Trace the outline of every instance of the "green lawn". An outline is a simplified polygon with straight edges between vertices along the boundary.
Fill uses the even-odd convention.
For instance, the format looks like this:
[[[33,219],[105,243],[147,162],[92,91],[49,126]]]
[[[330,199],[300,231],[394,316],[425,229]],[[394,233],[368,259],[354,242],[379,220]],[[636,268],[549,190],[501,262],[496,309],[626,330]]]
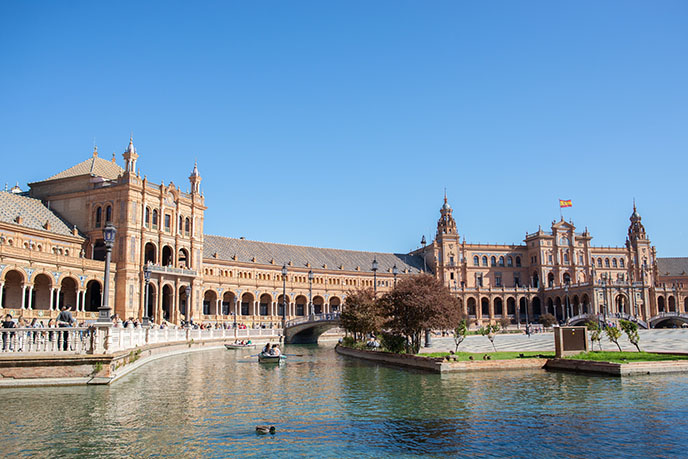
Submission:
[[[491,360],[505,360],[521,358],[538,358],[542,355],[542,358],[554,358],[554,353],[546,352],[530,351],[532,352],[499,352],[477,353],[459,352],[451,356],[456,357],[458,361],[469,361],[472,355],[473,360],[483,360],[484,355],[489,355]],[[425,357],[440,357],[444,358],[445,356],[450,355],[447,351],[442,353],[419,353],[418,356]]]
[[[583,353],[576,355],[567,357],[567,358],[577,360],[583,360],[609,362],[616,363],[641,362],[679,360],[688,360],[688,355],[659,354],[643,352],[627,352],[605,351],[592,351],[594,352]]]

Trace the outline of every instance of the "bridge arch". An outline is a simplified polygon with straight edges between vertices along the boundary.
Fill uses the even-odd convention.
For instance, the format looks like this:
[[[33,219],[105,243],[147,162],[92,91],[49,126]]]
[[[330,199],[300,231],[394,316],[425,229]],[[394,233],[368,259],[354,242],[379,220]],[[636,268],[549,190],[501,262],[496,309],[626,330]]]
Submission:
[[[325,314],[319,314],[307,317],[299,318],[288,321],[284,329],[285,343],[292,344],[312,344],[317,343],[318,337],[328,330],[340,326],[339,314],[333,313],[327,313]]]

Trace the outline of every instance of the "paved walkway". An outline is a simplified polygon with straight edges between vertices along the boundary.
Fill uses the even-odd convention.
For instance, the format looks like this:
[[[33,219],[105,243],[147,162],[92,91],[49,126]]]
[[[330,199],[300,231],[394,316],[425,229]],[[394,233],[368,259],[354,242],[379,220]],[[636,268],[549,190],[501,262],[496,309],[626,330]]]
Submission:
[[[642,351],[688,352],[688,329],[653,329],[653,330],[639,330],[640,339],[639,345]],[[534,334],[529,337],[524,334],[497,334],[494,340],[495,346],[498,351],[554,351],[554,342],[553,333]],[[480,335],[471,335],[466,338],[459,348],[460,351],[469,352],[492,352],[493,348],[488,338]],[[449,337],[442,338],[438,337],[433,337],[430,348],[423,347],[420,352],[444,352],[455,349],[453,338]],[[611,343],[603,334],[602,345],[603,350],[617,350],[616,344]],[[621,349],[632,351],[636,348],[628,341],[624,335],[620,341]],[[597,344],[594,345],[597,351]]]

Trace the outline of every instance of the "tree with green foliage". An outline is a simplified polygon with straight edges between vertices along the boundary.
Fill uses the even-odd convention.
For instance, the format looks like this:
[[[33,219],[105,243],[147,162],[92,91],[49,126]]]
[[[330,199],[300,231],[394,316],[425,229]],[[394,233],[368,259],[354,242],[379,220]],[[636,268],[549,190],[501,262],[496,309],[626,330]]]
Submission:
[[[622,331],[613,324],[606,327],[605,330],[608,339],[612,342],[618,346],[619,352],[622,352],[621,348],[618,341],[622,335]]]
[[[557,323],[557,320],[555,316],[551,314],[547,313],[542,315],[541,315],[539,319],[540,323],[546,328],[548,328],[552,326]]]
[[[594,343],[597,342],[599,347],[600,351],[602,350],[601,343],[602,330],[598,322],[593,320],[589,320],[586,324],[587,328],[589,332],[592,345],[592,349],[594,349]]]
[[[494,340],[495,334],[499,331],[500,327],[496,324],[492,325],[489,324],[479,328],[478,332],[483,336],[487,336],[493,346],[494,351],[497,352],[495,347]]]
[[[466,319],[461,319],[457,327],[453,331],[453,336],[455,344],[455,353],[457,352],[460,345],[464,340],[468,331],[468,325]]]
[[[639,328],[637,323],[630,321],[621,319],[620,322],[621,329],[625,332],[629,340],[636,348],[638,352],[642,352],[641,351],[638,344],[639,340],[639,334],[638,332]]]
[[[439,329],[453,329],[457,327],[461,316],[458,300],[441,281],[428,274],[419,274],[402,278],[398,281],[397,285],[392,291],[385,294],[380,298],[382,316],[386,318],[384,328],[391,332],[406,338],[407,346],[407,352],[417,353],[420,348],[421,335],[424,330]]]
[[[377,332],[381,328],[382,322],[382,317],[380,313],[379,303],[376,300],[373,289],[369,288],[348,291],[340,316],[340,322],[343,329],[353,334],[355,339],[363,339],[366,334]]]

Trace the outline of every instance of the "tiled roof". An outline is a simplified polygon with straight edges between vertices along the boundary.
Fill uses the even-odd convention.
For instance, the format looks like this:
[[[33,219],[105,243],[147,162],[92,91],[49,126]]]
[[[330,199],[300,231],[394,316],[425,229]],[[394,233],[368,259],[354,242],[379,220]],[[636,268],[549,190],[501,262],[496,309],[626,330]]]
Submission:
[[[214,259],[262,264],[270,264],[273,259],[274,264],[281,267],[285,263],[293,262],[291,268],[306,268],[307,263],[311,264],[311,269],[323,269],[325,264],[328,270],[339,270],[341,265],[343,271],[356,271],[356,267],[360,267],[360,272],[370,272],[373,259],[378,259],[378,273],[389,273],[395,264],[401,274],[407,269],[415,274],[423,269],[422,257],[414,255],[357,251],[308,247],[246,240],[219,236],[204,235],[204,259],[210,261]],[[236,260],[232,259],[236,254]]]
[[[45,181],[85,175],[93,175],[103,177],[109,179],[115,179],[124,172],[122,168],[114,162],[101,158],[94,154],[92,157],[74,166],[48,178]]]
[[[63,220],[44,205],[40,200],[31,198],[25,196],[4,191],[0,191],[0,222],[16,224],[28,228],[40,230],[63,235],[73,235],[71,227]],[[16,222],[17,216],[21,216],[21,223]],[[49,229],[46,229],[46,222],[49,222]]]
[[[673,257],[671,258],[657,258],[657,262],[658,270],[660,276],[668,275],[673,276],[688,275],[688,257]]]

